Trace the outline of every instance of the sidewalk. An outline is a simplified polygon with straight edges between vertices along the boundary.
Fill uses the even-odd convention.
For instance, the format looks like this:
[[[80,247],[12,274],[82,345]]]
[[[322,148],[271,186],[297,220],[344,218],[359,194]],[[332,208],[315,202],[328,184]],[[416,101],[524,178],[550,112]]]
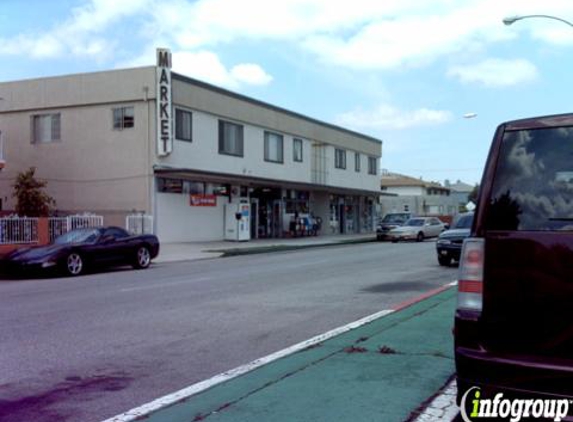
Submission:
[[[302,248],[326,246],[340,244],[359,243],[375,241],[376,237],[374,233],[369,234],[347,235],[335,235],[312,237],[286,238],[276,239],[258,239],[245,242],[220,241],[202,242],[172,243],[161,244],[159,256],[153,261],[157,263],[216,258],[224,256],[252,253],[260,253],[274,251],[298,249]]]
[[[421,404],[442,388],[454,373],[452,327],[456,293],[456,288],[450,288],[440,293],[342,334],[265,365],[147,415],[131,413],[131,417],[153,422],[187,422],[196,421],[223,422],[328,422],[405,421],[416,416]],[[116,421],[136,420],[123,417],[109,419]]]

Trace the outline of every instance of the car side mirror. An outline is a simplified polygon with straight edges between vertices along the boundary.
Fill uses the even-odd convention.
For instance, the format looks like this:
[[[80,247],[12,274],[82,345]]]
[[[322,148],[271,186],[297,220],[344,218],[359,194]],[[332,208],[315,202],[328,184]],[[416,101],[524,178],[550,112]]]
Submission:
[[[448,230],[450,229],[450,225],[446,223],[445,225],[444,223],[444,227],[447,231]]]

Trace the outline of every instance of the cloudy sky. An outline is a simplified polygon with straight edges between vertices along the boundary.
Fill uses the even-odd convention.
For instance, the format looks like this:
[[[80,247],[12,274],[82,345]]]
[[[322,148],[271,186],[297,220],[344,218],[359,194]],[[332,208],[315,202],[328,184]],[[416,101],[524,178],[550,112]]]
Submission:
[[[155,64],[155,47],[171,48],[175,71],[309,116],[356,130],[384,140],[381,168],[431,180],[458,179],[474,184],[479,180],[495,127],[502,121],[542,114],[573,112],[573,27],[550,19],[526,19],[508,27],[502,24],[503,17],[516,15],[549,14],[573,21],[573,0],[351,0],[239,0],[0,0],[0,81]],[[464,119],[465,113],[478,113],[476,118]]]

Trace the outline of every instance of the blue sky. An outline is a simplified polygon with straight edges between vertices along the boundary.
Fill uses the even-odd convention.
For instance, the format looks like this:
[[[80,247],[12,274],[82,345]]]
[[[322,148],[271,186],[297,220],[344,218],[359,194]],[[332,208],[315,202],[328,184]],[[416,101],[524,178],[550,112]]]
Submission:
[[[573,27],[548,19],[526,19],[504,27],[502,18],[515,15],[547,14],[573,20],[572,0],[355,0],[351,2],[335,0],[194,0],[0,0],[0,81],[155,64],[155,47],[171,48],[175,71],[270,103],[379,138],[383,141],[382,168],[430,180],[462,180],[471,184],[479,182],[493,133],[499,122],[536,115],[572,112]],[[476,118],[464,119],[464,113],[478,113]]]

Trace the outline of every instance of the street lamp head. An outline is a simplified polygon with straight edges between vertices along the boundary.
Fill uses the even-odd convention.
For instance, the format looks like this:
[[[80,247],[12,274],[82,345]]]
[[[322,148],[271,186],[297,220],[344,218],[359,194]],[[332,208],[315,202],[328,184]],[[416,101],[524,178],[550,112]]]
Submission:
[[[522,19],[518,16],[514,16],[510,17],[506,17],[503,19],[503,23],[507,26],[511,25],[517,21],[517,20]]]

